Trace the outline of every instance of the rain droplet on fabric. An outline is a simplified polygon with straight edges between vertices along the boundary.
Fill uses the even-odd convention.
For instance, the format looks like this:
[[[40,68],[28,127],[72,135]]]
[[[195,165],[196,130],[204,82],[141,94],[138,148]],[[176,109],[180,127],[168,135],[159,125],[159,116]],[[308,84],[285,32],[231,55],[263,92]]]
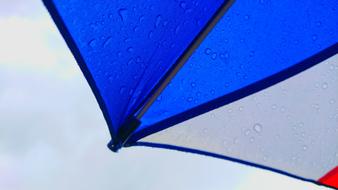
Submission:
[[[97,44],[97,43],[96,39],[93,39],[89,41],[88,44],[91,48],[95,48]]]
[[[118,10],[118,14],[122,22],[125,22],[127,18],[127,9],[126,8],[122,8]]]
[[[327,89],[328,87],[328,83],[324,82],[323,84],[322,82],[322,89]]]
[[[212,53],[211,58],[214,60],[216,60],[217,56],[217,53],[213,52],[215,53]]]
[[[260,133],[262,130],[262,125],[259,123],[255,123],[257,124],[254,124],[253,128],[255,132]]]
[[[188,102],[192,102],[193,100],[193,98],[192,97],[188,97],[187,100]]]
[[[210,55],[212,51],[211,50],[210,48],[206,48],[205,50],[205,54],[208,55]]]
[[[180,7],[184,9],[185,9],[187,5],[186,2],[182,1],[181,3],[180,1]]]
[[[305,144],[302,148],[305,152],[308,148]]]
[[[155,28],[159,27],[160,23],[161,23],[162,17],[163,16],[159,15],[156,17],[155,26]]]
[[[121,86],[120,89],[120,94],[124,94],[126,91],[126,87],[125,86]]]

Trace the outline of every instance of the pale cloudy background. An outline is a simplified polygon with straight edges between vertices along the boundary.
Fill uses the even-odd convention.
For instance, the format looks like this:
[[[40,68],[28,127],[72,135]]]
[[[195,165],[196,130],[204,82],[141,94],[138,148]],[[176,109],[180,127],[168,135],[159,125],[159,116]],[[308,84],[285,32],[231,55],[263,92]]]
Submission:
[[[0,0],[0,190],[7,190],[69,190],[87,190],[91,189],[106,190],[132,189],[149,190],[165,189],[222,190],[279,190],[292,189],[297,190],[328,189],[269,172],[218,159],[197,155],[167,150],[140,147],[124,149],[117,154],[112,153],[106,147],[106,143],[110,140],[105,122],[93,95],[79,69],[76,63],[41,2],[37,0]]]

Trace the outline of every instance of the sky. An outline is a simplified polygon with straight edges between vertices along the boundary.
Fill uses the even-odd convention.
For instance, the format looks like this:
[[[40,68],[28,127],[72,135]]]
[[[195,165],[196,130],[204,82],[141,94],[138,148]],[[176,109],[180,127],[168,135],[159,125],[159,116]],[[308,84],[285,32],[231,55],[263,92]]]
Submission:
[[[0,189],[12,190],[73,189],[87,190],[91,189],[110,190],[114,189],[167,190],[199,189],[224,190],[249,190],[253,189],[268,190],[272,189],[279,190],[292,189],[303,190],[324,190],[329,188],[322,187],[270,172],[219,159],[175,151],[143,147],[137,147],[122,149],[117,155],[105,147],[110,139],[107,126],[94,96],[73,57],[41,2],[36,0],[0,0]]]

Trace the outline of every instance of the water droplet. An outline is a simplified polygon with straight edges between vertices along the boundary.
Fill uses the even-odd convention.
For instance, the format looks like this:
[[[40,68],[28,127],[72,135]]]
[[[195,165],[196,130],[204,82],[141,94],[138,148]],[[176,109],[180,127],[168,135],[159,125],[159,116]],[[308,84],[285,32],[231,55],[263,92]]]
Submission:
[[[255,123],[257,124],[254,124],[253,128],[255,132],[260,133],[262,130],[262,125],[259,123]]]
[[[319,104],[315,103],[317,104],[313,104],[312,107],[317,111],[321,110],[320,109],[320,108]]]
[[[213,52],[215,53],[212,53],[211,58],[214,60],[216,60],[217,56],[217,53]]]
[[[186,4],[183,0],[180,4],[180,7],[184,9],[186,8]]]
[[[122,55],[122,52],[120,51],[119,51],[115,54],[119,57],[123,56]]]
[[[125,86],[121,86],[120,88],[120,92],[119,90],[120,94],[124,94],[126,91],[126,87]]]
[[[163,20],[163,26],[167,26],[169,22],[170,21],[165,20],[164,22]]]
[[[108,78],[108,80],[110,83],[114,82],[114,77],[110,75]]]
[[[131,53],[131,51],[132,53],[134,49],[133,48],[133,47],[129,47],[128,46],[127,51]]]
[[[196,83],[195,82],[191,82],[191,87],[194,87],[192,88],[196,87]]]
[[[130,65],[134,63],[135,62],[133,58],[132,58],[128,60],[127,65]]]
[[[142,23],[145,18],[145,16],[140,16],[139,19],[140,24],[141,23],[141,21]]]
[[[330,99],[329,102],[330,104],[334,104],[335,102],[335,100],[334,99]]]
[[[304,151],[305,151],[309,148],[305,145],[302,147]]]
[[[122,22],[125,22],[127,18],[127,9],[123,8],[122,8],[118,10],[118,15],[119,15]]]
[[[109,37],[104,41],[103,47],[106,47],[111,43],[112,39],[113,38]]]
[[[139,63],[141,63],[142,62],[142,58],[139,56],[136,57],[136,62]]]
[[[157,96],[159,97],[155,100],[159,102],[162,101],[162,97],[163,98],[161,94],[160,96]]]
[[[191,13],[193,10],[194,9],[185,9],[185,13]]]
[[[220,58],[224,60],[229,58],[229,53],[227,52],[222,53],[220,54]]]
[[[175,33],[178,34],[180,30],[180,25],[177,25],[176,29],[175,27]]]
[[[156,18],[155,24],[155,28],[159,27],[160,23],[161,23],[162,17],[161,15],[157,15]]]
[[[247,137],[250,133],[250,130],[248,128],[245,132],[245,134]]]
[[[96,39],[93,39],[89,41],[88,44],[91,48],[95,48],[97,44],[97,43]]]
[[[283,113],[287,110],[286,109],[283,105],[280,109],[280,112]]]
[[[252,57],[255,55],[255,51],[250,51],[249,56]]]
[[[238,144],[239,143],[239,139],[237,137],[233,139],[233,144]]]
[[[303,122],[299,122],[298,125],[298,127],[303,127],[304,125],[304,123]]]
[[[197,92],[196,95],[198,97],[202,96],[201,95],[201,92]]]
[[[193,98],[192,97],[188,97],[187,100],[188,102],[192,102],[193,100]]]
[[[327,89],[328,87],[328,83],[324,82],[323,84],[322,82],[322,89]]]
[[[312,40],[315,41],[319,38],[318,37],[317,35],[312,35]]]
[[[195,24],[198,26],[200,26],[202,22],[201,19],[195,19]]]
[[[149,37],[151,39],[153,36],[154,32],[152,31],[150,31],[148,35],[148,39]]]
[[[277,105],[275,104],[274,103],[271,107],[271,109],[276,110],[277,109]]]
[[[210,55],[212,51],[210,48],[206,48],[205,50],[205,54]]]
[[[137,26],[135,26],[133,30],[134,32],[138,32],[140,28]]]
[[[129,39],[128,37],[124,39],[124,42],[128,43],[126,42],[131,42],[132,41],[130,37]]]
[[[134,89],[130,89],[129,91],[129,95],[132,95],[134,93]]]
[[[229,141],[225,140],[223,141],[223,145],[227,147],[228,146],[228,142]]]

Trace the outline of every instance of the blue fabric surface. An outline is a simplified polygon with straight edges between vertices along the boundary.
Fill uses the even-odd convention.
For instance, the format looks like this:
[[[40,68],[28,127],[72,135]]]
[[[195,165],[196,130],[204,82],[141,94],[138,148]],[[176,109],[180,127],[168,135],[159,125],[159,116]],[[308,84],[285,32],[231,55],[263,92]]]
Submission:
[[[130,143],[142,137],[243,97],[267,87],[298,73],[337,53],[338,31],[338,1],[330,0],[296,1],[292,0],[278,1],[267,0],[253,1],[241,1],[237,0],[188,61],[141,119],[141,126],[135,131]],[[135,114],[158,83],[202,30],[225,1],[217,0],[208,1],[200,0],[188,1],[176,0],[172,1],[138,0],[113,1],[43,0],[78,62],[83,72],[94,92],[106,119],[113,137],[129,116]],[[258,83],[254,89],[250,87]]]
[[[183,117],[185,113],[200,105],[207,104],[213,100],[237,91],[247,86],[283,71],[328,48],[329,52],[322,52],[325,57],[337,53],[338,31],[338,0],[316,0],[310,1],[302,0],[298,1],[290,0],[280,1],[262,0],[260,1],[236,1],[230,9],[189,60],[144,116],[142,120],[142,125],[135,134],[142,133],[141,137],[160,129],[171,126],[181,121],[181,118],[187,119],[192,116]],[[216,107],[230,101],[223,100],[217,103]],[[313,65],[317,58],[305,61]],[[179,119],[174,118],[178,115],[181,115]]]
[[[152,89],[170,67],[172,66],[225,1],[219,0],[196,0],[192,1],[170,0],[120,0],[116,1],[102,0],[85,1],[79,0],[44,0],[46,5],[78,61],[97,98],[110,126],[111,133],[115,133],[129,115],[135,112],[140,103],[146,98]]]

